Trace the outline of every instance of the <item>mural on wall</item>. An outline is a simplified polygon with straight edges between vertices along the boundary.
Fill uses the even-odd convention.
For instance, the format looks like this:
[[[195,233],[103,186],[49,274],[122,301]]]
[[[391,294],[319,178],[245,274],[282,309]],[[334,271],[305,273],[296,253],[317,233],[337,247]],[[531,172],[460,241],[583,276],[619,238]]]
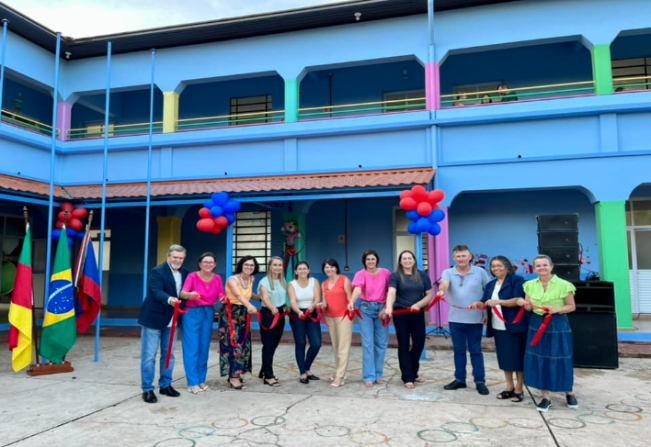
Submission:
[[[283,213],[283,225],[281,229],[283,234],[282,255],[284,262],[285,275],[288,282],[293,279],[294,271],[299,261],[305,260],[305,214],[301,213],[291,213]]]

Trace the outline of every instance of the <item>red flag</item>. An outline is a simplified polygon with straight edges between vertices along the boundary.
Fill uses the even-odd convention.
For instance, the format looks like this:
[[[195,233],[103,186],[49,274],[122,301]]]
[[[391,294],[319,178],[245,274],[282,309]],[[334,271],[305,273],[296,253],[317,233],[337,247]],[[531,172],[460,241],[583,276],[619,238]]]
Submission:
[[[83,262],[83,270],[79,278],[78,283],[77,302],[75,308],[77,320],[76,322],[78,332],[83,333],[92,325],[101,309],[102,295],[99,283],[99,274],[92,241],[89,241],[87,245],[87,251],[85,259]]]

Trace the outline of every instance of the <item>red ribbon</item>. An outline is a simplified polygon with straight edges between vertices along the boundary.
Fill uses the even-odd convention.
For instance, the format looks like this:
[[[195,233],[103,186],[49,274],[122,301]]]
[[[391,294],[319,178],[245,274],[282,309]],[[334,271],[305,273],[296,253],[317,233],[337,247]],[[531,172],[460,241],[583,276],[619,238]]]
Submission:
[[[283,321],[285,317],[289,315],[290,315],[290,311],[286,310],[285,312],[279,312],[275,314],[274,318],[270,327],[265,327],[262,323],[262,318],[260,314],[259,312],[258,314],[258,318],[261,329],[266,330],[270,330],[274,328],[282,317]]]
[[[507,322],[497,307],[493,307],[492,310],[495,314],[503,323],[508,324],[515,324],[519,322],[520,322],[524,315],[525,308],[523,307],[522,306],[516,317],[512,322]]]
[[[188,311],[188,309],[182,310],[180,308],[181,301],[177,301],[175,305],[171,329],[170,336],[166,359],[165,369],[169,368],[170,361],[174,343],[174,337],[177,324],[178,314],[186,314]]]
[[[548,314],[545,317],[534,338],[531,343],[531,346],[536,346],[542,337],[547,328],[550,323],[553,316],[550,312],[550,308],[546,307],[541,307],[533,305],[531,306],[535,309],[542,310]]]
[[[323,314],[322,308],[318,306],[317,311],[317,317],[313,318],[310,313],[307,314],[308,318],[312,321],[316,323],[320,323],[325,325],[326,327],[330,327],[329,326],[325,320]]]
[[[425,312],[429,311],[445,297],[441,296],[437,296],[433,301],[428,304],[425,308],[417,310],[413,309],[412,307],[393,311],[392,314],[395,315],[410,313],[418,313]],[[383,327],[387,327],[390,323],[391,319],[391,316],[386,316],[382,321]]]
[[[351,321],[353,321],[356,315],[360,320],[364,320],[359,309],[358,308],[354,308],[353,312],[347,309],[346,310],[342,318],[342,322],[345,318],[347,318]]]
[[[241,344],[236,343],[235,338],[235,332],[233,323],[232,318],[232,305],[230,300],[227,300],[227,308],[229,325],[230,335],[230,342],[232,347],[237,348],[242,348],[246,342],[250,329],[251,318],[251,314],[247,312],[246,326],[244,338]]]

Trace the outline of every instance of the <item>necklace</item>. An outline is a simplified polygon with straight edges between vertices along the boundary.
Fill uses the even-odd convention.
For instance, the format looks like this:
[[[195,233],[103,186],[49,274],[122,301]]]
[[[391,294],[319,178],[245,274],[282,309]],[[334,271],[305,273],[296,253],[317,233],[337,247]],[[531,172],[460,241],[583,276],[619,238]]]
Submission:
[[[245,286],[244,281],[241,275],[239,275],[239,281],[241,285],[244,289],[248,289],[250,285],[251,281],[251,278],[249,277]]]

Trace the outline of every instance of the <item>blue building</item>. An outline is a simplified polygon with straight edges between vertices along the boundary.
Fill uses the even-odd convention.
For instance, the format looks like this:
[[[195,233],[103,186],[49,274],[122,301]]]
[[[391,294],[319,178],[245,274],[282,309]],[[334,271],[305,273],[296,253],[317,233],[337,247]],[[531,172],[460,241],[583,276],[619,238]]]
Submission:
[[[479,263],[499,253],[519,263],[519,274],[529,274],[527,262],[537,254],[536,215],[578,213],[583,277],[598,277],[615,283],[619,329],[631,329],[633,315],[651,312],[651,3],[645,0],[522,0],[362,0],[313,8],[82,39],[63,37],[2,4],[0,14],[4,21],[2,103],[0,131],[0,237],[5,287],[18,254],[22,232],[22,206],[28,204],[33,222],[36,304],[43,298],[48,219],[49,185],[53,171],[55,207],[66,200],[93,210],[99,223],[105,182],[106,199],[103,277],[105,316],[133,317],[141,304],[144,272],[162,260],[171,242],[188,248],[188,267],[206,249],[218,253],[220,274],[227,274],[235,258],[249,252],[261,261],[282,251],[284,220],[298,221],[304,245],[301,253],[318,272],[323,258],[334,257],[352,273],[361,268],[360,253],[371,247],[379,252],[382,266],[394,269],[398,252],[419,245],[398,205],[398,193],[418,183],[445,191],[443,234],[423,241],[423,262],[434,277],[450,265],[451,246],[469,244]],[[232,231],[215,235],[197,231],[198,210],[211,192],[226,191],[245,204]]]

